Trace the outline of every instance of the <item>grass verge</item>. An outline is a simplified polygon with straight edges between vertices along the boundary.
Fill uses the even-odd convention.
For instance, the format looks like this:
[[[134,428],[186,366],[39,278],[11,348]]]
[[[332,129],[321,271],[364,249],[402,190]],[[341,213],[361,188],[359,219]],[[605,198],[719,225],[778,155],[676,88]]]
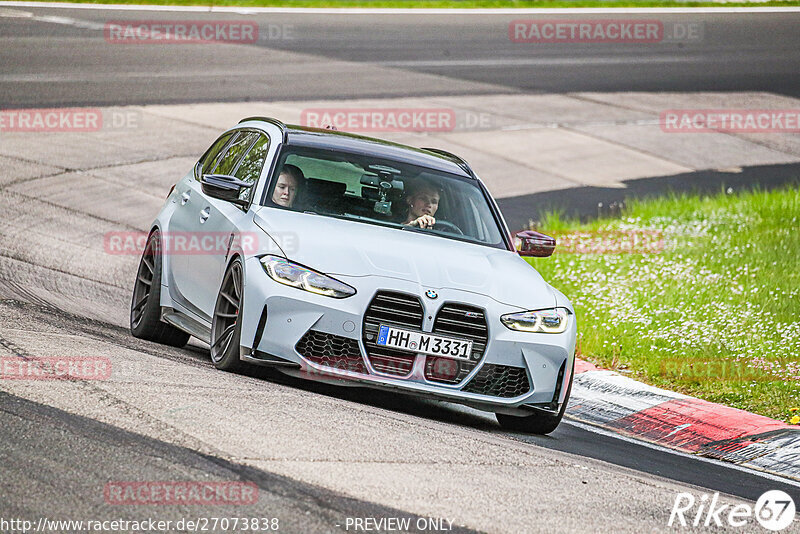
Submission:
[[[755,7],[796,6],[800,5],[800,0],[779,0],[731,2],[663,0],[216,0],[212,2],[193,0],[69,0],[73,3],[196,6],[274,7],[343,8],[460,8],[593,8],[665,7]]]
[[[778,190],[733,193],[730,189],[711,196],[681,194],[628,203],[618,218],[602,218],[583,225],[549,213],[536,227],[556,237],[563,246],[551,258],[530,258],[530,263],[551,283],[570,298],[576,310],[579,332],[579,351],[583,358],[603,367],[614,369],[647,383],[789,422],[798,413],[789,411],[800,404],[800,192],[797,186]]]

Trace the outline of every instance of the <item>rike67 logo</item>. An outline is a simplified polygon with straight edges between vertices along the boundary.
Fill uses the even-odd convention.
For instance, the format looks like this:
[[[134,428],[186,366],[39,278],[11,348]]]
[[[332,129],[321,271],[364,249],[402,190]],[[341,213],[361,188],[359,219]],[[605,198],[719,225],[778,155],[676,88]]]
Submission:
[[[761,495],[754,506],[747,504],[720,504],[718,491],[712,495],[704,494],[697,498],[693,494],[682,492],[677,495],[667,525],[675,528],[688,527],[694,530],[698,527],[752,527],[747,531],[752,531],[755,521],[767,530],[777,532],[785,529],[791,525],[795,519],[796,509],[794,501],[791,496],[780,490],[770,490]]]

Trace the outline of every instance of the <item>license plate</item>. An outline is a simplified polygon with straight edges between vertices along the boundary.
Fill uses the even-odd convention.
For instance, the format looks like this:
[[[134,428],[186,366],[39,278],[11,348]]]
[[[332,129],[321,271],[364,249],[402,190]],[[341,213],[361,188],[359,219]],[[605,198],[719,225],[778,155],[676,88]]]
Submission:
[[[411,331],[384,325],[380,325],[377,343],[378,345],[448,358],[469,360],[472,350],[472,341],[455,339],[426,333]]]

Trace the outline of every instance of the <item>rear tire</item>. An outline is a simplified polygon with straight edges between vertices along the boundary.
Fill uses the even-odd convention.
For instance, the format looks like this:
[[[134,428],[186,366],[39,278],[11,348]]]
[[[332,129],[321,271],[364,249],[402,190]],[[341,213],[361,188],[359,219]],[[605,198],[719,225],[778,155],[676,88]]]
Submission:
[[[574,367],[573,374],[570,378],[570,382],[567,389],[566,395],[558,414],[552,414],[544,412],[537,413],[527,416],[515,416],[499,413],[494,414],[502,428],[512,431],[542,435],[550,434],[557,428],[561,421],[565,412],[571,392],[572,382],[574,378]]]
[[[149,237],[141,258],[134,287],[131,305],[130,322],[130,329],[133,336],[138,338],[176,347],[182,347],[186,345],[191,335],[160,320],[161,307],[160,302],[162,262],[160,234],[156,229]]]
[[[234,372],[242,370],[244,365],[240,358],[241,330],[240,312],[243,302],[243,269],[241,260],[237,257],[232,261],[225,274],[217,298],[212,319],[210,354],[212,361],[217,369]]]

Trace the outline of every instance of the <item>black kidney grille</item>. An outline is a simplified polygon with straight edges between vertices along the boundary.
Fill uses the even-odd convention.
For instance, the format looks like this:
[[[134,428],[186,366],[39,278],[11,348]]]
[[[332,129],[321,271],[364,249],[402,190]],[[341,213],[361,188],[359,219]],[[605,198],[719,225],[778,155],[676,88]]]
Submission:
[[[439,311],[434,323],[433,332],[441,335],[472,340],[473,346],[469,361],[452,359],[448,362],[441,362],[442,358],[429,356],[426,361],[425,370],[425,376],[427,380],[453,384],[458,384],[466,378],[480,361],[484,354],[488,338],[488,329],[483,309],[464,304],[450,303],[445,303]]]
[[[300,355],[310,361],[323,366],[365,374],[369,373],[363,360],[357,340],[317,331],[309,330],[297,343],[295,348]]]
[[[490,364],[485,364],[461,391],[498,397],[509,398],[520,396],[530,391],[530,385],[525,368]]]
[[[412,370],[416,354],[405,351],[379,346],[376,343],[379,327],[382,324],[417,330],[421,330],[424,314],[421,303],[417,297],[401,293],[382,291],[376,294],[365,312],[363,327],[363,341],[370,362],[375,370],[382,373],[400,376],[408,375]]]

